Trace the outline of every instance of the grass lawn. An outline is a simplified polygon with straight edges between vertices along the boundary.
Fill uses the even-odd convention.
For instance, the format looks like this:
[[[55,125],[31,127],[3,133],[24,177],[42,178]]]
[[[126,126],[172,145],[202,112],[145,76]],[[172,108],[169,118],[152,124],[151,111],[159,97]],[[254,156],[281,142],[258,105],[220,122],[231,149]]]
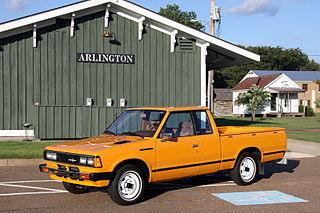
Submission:
[[[27,159],[38,158],[42,158],[43,154],[44,147],[48,146],[49,145],[57,143],[58,142],[0,142],[0,159],[5,159],[20,158]]]
[[[282,127],[288,130],[295,130],[316,129],[320,129],[320,117],[309,117],[299,118],[301,117],[294,118],[290,117],[274,118],[256,118],[253,124],[250,117],[245,118],[235,117],[230,117],[216,118],[215,120],[218,126],[246,126],[269,127]],[[288,138],[297,139],[316,142],[320,142],[320,132],[288,132]]]

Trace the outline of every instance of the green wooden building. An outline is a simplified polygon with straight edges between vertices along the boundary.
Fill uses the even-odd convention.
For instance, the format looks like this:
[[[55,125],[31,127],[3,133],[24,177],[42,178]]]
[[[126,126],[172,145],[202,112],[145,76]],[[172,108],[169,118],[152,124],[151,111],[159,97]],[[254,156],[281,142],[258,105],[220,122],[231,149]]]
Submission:
[[[28,133],[40,139],[59,139],[80,138],[98,135],[127,107],[152,106],[206,105],[207,71],[215,69],[259,61],[259,56],[220,39],[170,20],[140,6],[124,0],[90,0],[69,5],[0,24],[0,136],[24,136],[23,124],[30,123],[34,125]]]

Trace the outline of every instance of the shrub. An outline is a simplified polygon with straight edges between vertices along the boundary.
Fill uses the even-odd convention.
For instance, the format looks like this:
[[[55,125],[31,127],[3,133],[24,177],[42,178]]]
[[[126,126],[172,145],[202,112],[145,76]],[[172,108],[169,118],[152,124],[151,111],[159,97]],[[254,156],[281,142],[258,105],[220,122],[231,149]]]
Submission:
[[[299,105],[299,113],[303,113],[304,111],[304,106],[303,105]]]
[[[307,106],[299,105],[299,113],[301,113],[305,112],[305,116],[314,116],[315,114],[314,110],[309,106]]]
[[[307,106],[306,109],[306,116],[314,116],[315,114],[314,110],[309,106]]]

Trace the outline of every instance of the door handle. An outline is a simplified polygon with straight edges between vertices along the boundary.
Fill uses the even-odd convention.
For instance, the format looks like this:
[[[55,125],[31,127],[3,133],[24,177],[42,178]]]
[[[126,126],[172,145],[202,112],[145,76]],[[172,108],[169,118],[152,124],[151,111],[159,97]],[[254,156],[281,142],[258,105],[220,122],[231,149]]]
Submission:
[[[193,146],[192,144],[192,148],[195,148],[200,146],[198,144],[194,144]]]

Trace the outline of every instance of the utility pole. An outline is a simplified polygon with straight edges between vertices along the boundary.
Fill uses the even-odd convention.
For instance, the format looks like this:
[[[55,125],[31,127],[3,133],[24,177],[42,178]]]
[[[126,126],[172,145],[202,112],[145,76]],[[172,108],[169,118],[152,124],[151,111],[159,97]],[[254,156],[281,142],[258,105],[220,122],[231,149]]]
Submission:
[[[216,0],[211,0],[210,7],[210,34],[213,36],[215,36],[215,25],[216,21],[220,21],[220,7],[217,7],[216,4]],[[207,96],[208,106],[212,113],[213,111],[214,113],[214,95],[215,97],[213,82],[214,84],[214,70],[210,70],[209,72],[208,70],[208,81]]]
[[[210,11],[210,33],[213,37],[215,34],[215,19],[214,21],[215,8],[216,0],[211,0]]]

